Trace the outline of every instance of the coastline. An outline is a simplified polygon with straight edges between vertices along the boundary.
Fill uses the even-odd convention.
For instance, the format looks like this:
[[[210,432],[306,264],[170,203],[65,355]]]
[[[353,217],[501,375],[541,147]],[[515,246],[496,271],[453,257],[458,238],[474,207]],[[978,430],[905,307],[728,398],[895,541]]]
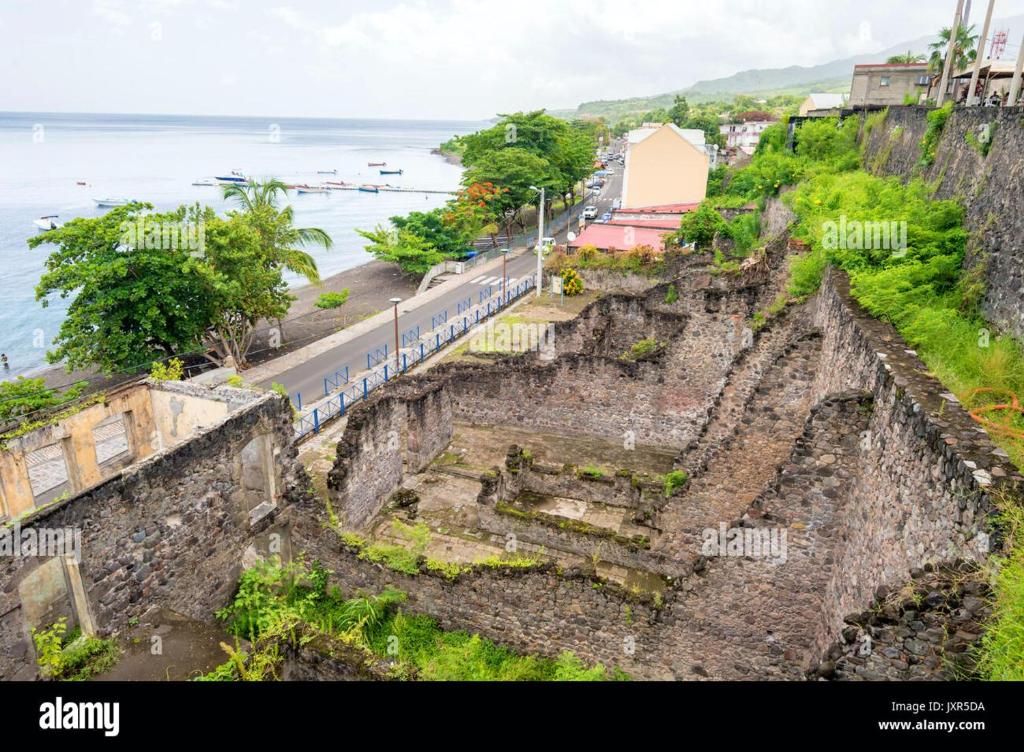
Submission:
[[[289,290],[295,297],[288,314],[282,321],[283,342],[279,348],[269,348],[269,335],[276,322],[265,323],[260,326],[250,351],[249,365],[256,365],[280,356],[341,330],[388,307],[390,298],[397,297],[407,299],[416,294],[419,278],[402,273],[396,265],[373,259],[325,278],[319,285],[305,285]],[[107,389],[135,377],[119,373],[106,378],[94,371],[76,371],[69,373],[61,365],[51,365],[23,375],[27,378],[44,378],[50,388],[63,388],[83,379],[91,381],[88,392]],[[338,291],[349,288],[349,300],[338,309],[319,309],[314,304],[322,292]]]

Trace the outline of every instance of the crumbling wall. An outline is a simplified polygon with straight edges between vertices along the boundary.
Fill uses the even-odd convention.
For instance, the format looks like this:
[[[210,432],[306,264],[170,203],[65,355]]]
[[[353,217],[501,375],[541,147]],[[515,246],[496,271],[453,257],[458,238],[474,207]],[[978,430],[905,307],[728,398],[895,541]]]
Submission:
[[[300,469],[295,458],[291,409],[287,401],[274,394],[257,395],[237,390],[253,400],[192,439],[155,454],[77,496],[56,502],[17,522],[22,530],[42,531],[66,528],[81,533],[80,561],[76,562],[86,605],[77,604],[79,621],[87,614],[99,634],[117,633],[152,609],[163,608],[206,621],[232,598],[243,560],[255,552],[281,551],[280,541],[288,532],[278,529],[275,517],[284,496],[299,483]],[[36,673],[29,624],[19,593],[19,585],[49,559],[22,556],[0,558],[0,678],[31,678]],[[256,516],[243,485],[243,449],[261,435],[271,441],[273,463],[264,469],[270,476],[265,487],[275,489],[275,497]]]
[[[884,122],[872,129],[865,144],[864,163],[867,168],[879,174],[904,178],[920,177],[935,184],[935,198],[959,200],[966,208],[965,225],[971,234],[966,265],[975,270],[986,285],[982,306],[986,317],[1000,328],[1024,338],[1024,223],[1021,212],[1024,201],[1024,108],[958,107],[953,110],[943,129],[932,165],[922,166],[920,141],[927,129],[928,107],[891,107]],[[982,129],[994,127],[991,147],[987,156],[968,140],[969,134],[977,144]]]

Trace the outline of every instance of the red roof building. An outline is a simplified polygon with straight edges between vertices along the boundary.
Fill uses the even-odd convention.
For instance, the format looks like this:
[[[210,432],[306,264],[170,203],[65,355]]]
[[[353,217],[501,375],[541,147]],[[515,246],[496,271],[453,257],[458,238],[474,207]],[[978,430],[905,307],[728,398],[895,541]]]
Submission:
[[[596,223],[590,225],[574,240],[569,243],[570,249],[577,249],[586,246],[593,246],[600,250],[629,250],[638,246],[649,246],[660,252],[664,250],[663,237],[667,230],[633,225]]]

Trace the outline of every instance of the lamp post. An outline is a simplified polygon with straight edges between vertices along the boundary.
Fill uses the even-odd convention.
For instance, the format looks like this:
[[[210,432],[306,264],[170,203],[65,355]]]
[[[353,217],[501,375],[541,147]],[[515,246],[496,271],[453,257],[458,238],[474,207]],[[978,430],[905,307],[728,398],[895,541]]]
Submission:
[[[536,296],[540,298],[542,290],[542,245],[544,233],[545,186],[538,188],[534,186],[529,186],[533,190],[539,192],[538,231],[538,235],[536,248],[537,260],[537,269]]]
[[[942,107],[944,103],[946,95],[946,90],[949,80],[954,60],[957,40],[964,8],[964,0],[958,0],[954,18],[950,31],[950,38],[940,80],[940,85],[936,100],[937,107]]]
[[[503,302],[507,302],[507,256],[510,250],[509,248],[503,248],[500,252],[502,255],[503,265],[502,284],[501,289]]]
[[[389,300],[393,305],[394,311],[394,327],[395,347],[394,347],[396,362],[396,366],[395,375],[397,376],[401,371],[401,359],[399,341],[398,308],[398,304],[403,300],[398,297],[394,297]]]

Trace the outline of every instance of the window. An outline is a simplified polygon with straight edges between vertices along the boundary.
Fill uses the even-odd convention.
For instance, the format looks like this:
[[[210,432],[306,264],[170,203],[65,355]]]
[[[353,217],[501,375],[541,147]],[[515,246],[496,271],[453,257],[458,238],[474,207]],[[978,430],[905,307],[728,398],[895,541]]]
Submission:
[[[921,76],[917,78],[916,83],[917,86],[926,86],[930,85],[930,77],[926,75],[925,76]]]
[[[69,473],[65,458],[64,448],[60,442],[34,450],[25,457],[30,484],[37,506],[50,502],[57,498],[63,493],[70,490]]]
[[[882,76],[880,79],[880,86],[885,87],[890,86],[891,81],[891,77],[887,76]]]
[[[93,440],[98,465],[103,465],[127,458],[131,456],[125,419],[128,413],[114,414],[100,423],[92,431]]]

